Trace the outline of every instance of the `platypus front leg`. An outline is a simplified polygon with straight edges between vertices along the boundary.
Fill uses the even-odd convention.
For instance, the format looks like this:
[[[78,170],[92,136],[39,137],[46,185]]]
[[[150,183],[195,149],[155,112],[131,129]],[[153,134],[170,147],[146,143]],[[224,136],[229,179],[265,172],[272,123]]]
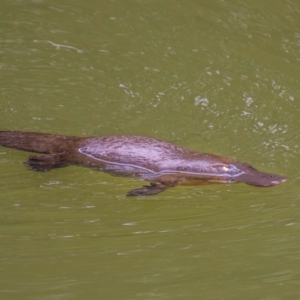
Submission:
[[[127,196],[148,196],[158,194],[171,187],[172,186],[169,186],[157,183],[150,183],[150,185],[141,187],[142,188],[132,190],[127,193]]]
[[[44,172],[49,171],[56,168],[67,167],[68,163],[64,161],[63,157],[60,155],[39,155],[35,156],[30,156],[26,162],[23,163],[30,169],[34,171],[40,172]]]

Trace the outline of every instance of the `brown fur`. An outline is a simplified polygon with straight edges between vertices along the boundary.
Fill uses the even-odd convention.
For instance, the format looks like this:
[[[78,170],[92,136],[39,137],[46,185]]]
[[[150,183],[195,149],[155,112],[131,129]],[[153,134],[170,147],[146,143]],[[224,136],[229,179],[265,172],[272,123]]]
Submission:
[[[249,165],[234,161],[229,158],[207,153],[196,152],[162,141],[151,138],[139,136],[112,136],[92,137],[88,138],[40,133],[13,131],[0,131],[0,146],[31,152],[40,153],[44,155],[31,156],[25,164],[34,171],[48,171],[52,169],[75,165],[87,167],[114,175],[138,178],[144,180],[150,181],[151,185],[130,191],[128,195],[151,195],[159,193],[168,188],[179,185],[199,185],[217,183],[224,183],[243,182],[250,185],[263,187],[277,185],[288,179],[283,176],[261,172]]]

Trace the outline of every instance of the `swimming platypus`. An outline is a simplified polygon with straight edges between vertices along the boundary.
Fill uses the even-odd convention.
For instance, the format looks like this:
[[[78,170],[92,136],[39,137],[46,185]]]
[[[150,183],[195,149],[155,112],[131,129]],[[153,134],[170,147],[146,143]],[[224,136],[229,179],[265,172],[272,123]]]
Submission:
[[[288,177],[261,172],[248,164],[237,162],[231,159],[212,154],[196,152],[157,139],[140,136],[111,136],[89,137],[78,137],[39,133],[15,131],[0,131],[0,146],[8,147],[30,152],[40,153],[44,155],[31,156],[25,163],[30,170],[42,172],[71,165],[76,165],[85,167],[119,176],[130,177],[150,181],[150,185],[129,191],[127,196],[143,196],[157,194],[169,188],[181,185],[197,185],[217,183],[228,183],[243,182],[250,185],[263,187],[274,186],[286,181]]]

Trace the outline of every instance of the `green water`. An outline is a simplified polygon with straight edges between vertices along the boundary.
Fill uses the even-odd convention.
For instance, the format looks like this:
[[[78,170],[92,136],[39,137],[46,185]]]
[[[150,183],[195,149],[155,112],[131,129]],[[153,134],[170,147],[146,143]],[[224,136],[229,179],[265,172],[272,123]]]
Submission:
[[[210,300],[233,299],[265,300],[300,299],[300,230],[299,189],[300,63],[300,5],[298,0],[209,1],[197,0],[152,1],[66,0],[54,1],[2,0],[0,14],[0,130],[24,130],[86,136],[110,134],[137,134],[159,138],[191,149],[227,156],[250,163],[262,170],[289,176],[289,181],[274,188],[264,189],[243,185],[217,185],[201,187],[178,187],[149,198],[126,198],[126,192],[141,186],[141,182],[125,178],[119,178],[77,167],[64,168],[47,173],[31,173],[21,163],[27,159],[27,153],[5,148],[0,149],[0,299],[60,300],[71,299],[206,299]]]

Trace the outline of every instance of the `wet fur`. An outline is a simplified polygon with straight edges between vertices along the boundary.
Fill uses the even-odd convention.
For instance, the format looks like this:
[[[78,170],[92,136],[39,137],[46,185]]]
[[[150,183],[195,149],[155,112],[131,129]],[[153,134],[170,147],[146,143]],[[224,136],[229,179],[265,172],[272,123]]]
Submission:
[[[266,187],[276,185],[288,179],[283,176],[261,172],[250,165],[234,161],[232,159],[212,154],[196,152],[159,140],[140,136],[114,136],[92,137],[80,137],[16,131],[0,131],[0,146],[12,148],[29,152],[40,153],[44,155],[30,156],[26,164],[29,169],[36,171],[49,171],[53,169],[75,165],[86,167],[115,175],[137,178],[151,182],[149,186],[145,186],[131,191],[127,195],[131,196],[144,195],[153,195],[178,185],[198,185],[216,183],[222,183],[243,182],[250,185]]]

